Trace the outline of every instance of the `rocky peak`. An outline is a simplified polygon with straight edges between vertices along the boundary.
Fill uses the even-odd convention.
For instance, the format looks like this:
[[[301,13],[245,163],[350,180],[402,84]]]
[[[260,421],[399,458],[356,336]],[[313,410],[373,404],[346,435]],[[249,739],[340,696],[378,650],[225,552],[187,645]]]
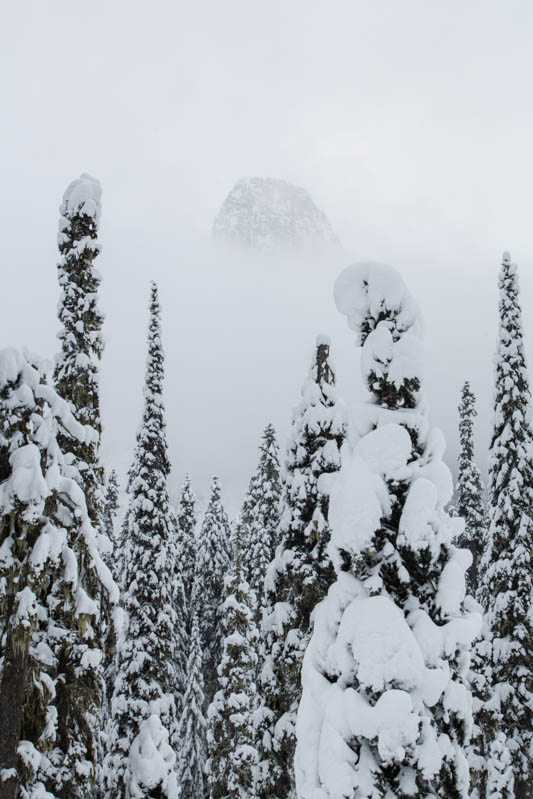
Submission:
[[[306,190],[280,179],[254,177],[239,180],[226,198],[214,222],[213,237],[254,250],[264,252],[286,250],[325,249],[338,246],[339,242],[325,213],[318,208]]]

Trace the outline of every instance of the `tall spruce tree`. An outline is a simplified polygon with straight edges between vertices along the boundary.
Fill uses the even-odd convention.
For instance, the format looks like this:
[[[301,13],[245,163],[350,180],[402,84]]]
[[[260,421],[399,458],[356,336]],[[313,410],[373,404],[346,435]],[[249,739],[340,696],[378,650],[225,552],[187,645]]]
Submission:
[[[116,471],[112,470],[108,477],[105,488],[105,498],[102,517],[102,530],[105,542],[102,556],[116,583],[120,583],[121,576],[120,563],[120,548],[117,533],[117,517],[119,509],[120,488]],[[107,737],[110,721],[110,700],[112,695],[116,672],[116,630],[118,625],[113,622],[116,617],[116,608],[112,618],[106,603],[104,601],[104,607],[107,612],[102,627],[102,635],[106,645],[106,654],[104,665],[106,695],[103,707],[103,725],[105,738]],[[106,748],[105,741],[102,748]]]
[[[170,747],[174,744],[178,721],[178,693],[185,676],[178,671],[183,655],[179,651],[179,633],[184,626],[177,597],[182,593],[175,561],[175,517],[170,505],[167,483],[170,470],[168,455],[163,399],[164,359],[161,341],[160,308],[156,284],[152,282],[143,417],[137,437],[134,460],[130,473],[129,502],[124,529],[124,580],[123,603],[128,622],[127,632],[120,650],[112,708],[114,724],[112,753],[107,768],[107,794],[115,799],[175,797],[176,763]],[[153,753],[153,768],[144,762]]]
[[[203,653],[203,663],[205,702],[205,710],[212,700],[217,687],[217,667],[220,661],[222,644],[221,621],[221,604],[223,600],[224,579],[229,570],[232,558],[229,521],[221,500],[219,480],[215,475],[212,480],[210,496],[201,526],[196,563],[196,572],[199,588],[195,603],[199,621]]]
[[[60,209],[58,244],[61,257],[58,263],[58,274],[61,293],[58,308],[58,315],[61,326],[58,336],[61,343],[61,350],[57,357],[54,376],[57,391],[69,404],[80,423],[90,425],[99,435],[89,442],[81,442],[66,434],[60,441],[63,451],[71,453],[76,460],[91,520],[96,529],[100,530],[103,499],[103,472],[99,458],[101,426],[99,396],[99,381],[98,362],[104,349],[101,331],[104,318],[97,305],[100,276],[93,263],[101,248],[97,239],[100,219],[102,190],[99,182],[84,172],[79,179],[73,181],[66,189]]]
[[[311,634],[311,613],[315,606],[325,595],[335,575],[326,550],[330,535],[328,520],[329,482],[340,466],[340,450],[346,431],[345,414],[337,395],[334,372],[329,359],[329,340],[322,335],[317,341],[311,369],[302,389],[300,402],[294,412],[286,462],[287,475],[283,498],[283,510],[280,528],[281,546],[269,569],[266,584],[266,606],[264,615],[261,644],[265,659],[262,670],[261,687],[263,696],[259,727],[261,763],[260,790],[262,796],[285,798],[294,792],[295,718],[301,691],[301,669],[304,653]]]
[[[98,440],[98,431],[77,422],[68,405],[48,383],[42,367],[11,349],[0,352],[0,798],[49,796],[59,799],[88,799],[94,795],[98,774],[98,733],[103,691],[102,652],[99,621],[102,585],[112,602],[118,600],[118,591],[99,553],[97,531],[92,527],[76,467],[61,450],[59,442],[68,438],[86,446]]]
[[[472,651],[469,678],[473,701],[473,722],[472,733],[466,749],[470,769],[471,787],[470,799],[514,799],[514,778],[509,748],[506,735],[501,729],[500,702],[493,688],[491,660],[493,638],[485,618],[481,636],[475,641]]]
[[[480,473],[474,459],[474,448],[473,421],[477,413],[475,407],[475,397],[467,380],[463,386],[459,408],[459,427],[460,449],[458,461],[457,496],[455,508],[457,514],[465,520],[464,532],[458,540],[458,545],[469,549],[473,557],[473,563],[467,578],[469,590],[475,595],[478,588],[478,574],[480,558],[487,540],[487,525],[484,493]]]
[[[115,537],[115,524],[119,508],[120,488],[117,472],[113,469],[110,473],[106,485],[103,519],[103,531],[112,541]]]
[[[280,511],[281,487],[279,452],[274,427],[270,423],[265,427],[260,448],[260,456],[257,468],[250,481],[238,524],[242,538],[247,543],[242,552],[244,571],[246,578],[259,600],[256,616],[259,622],[266,569],[272,560],[278,543]]]
[[[257,762],[254,729],[254,712],[256,705],[257,628],[255,622],[256,596],[245,580],[241,541],[237,534],[235,545],[235,559],[230,572],[225,578],[222,610],[222,627],[224,639],[221,659],[217,669],[218,679],[218,689],[208,710],[208,737],[209,759],[208,764],[209,792],[211,799],[255,799],[255,769]]]
[[[331,552],[337,579],[315,612],[313,634],[305,655],[302,672],[303,690],[296,723],[297,741],[295,760],[297,792],[300,797],[352,797],[404,799],[414,796],[468,799],[469,777],[464,750],[471,722],[471,699],[465,680],[469,646],[481,627],[480,614],[465,614],[462,605],[465,592],[464,573],[472,561],[467,552],[455,548],[451,541],[460,531],[461,521],[449,518],[444,508],[452,496],[452,476],[442,460],[444,441],[441,432],[429,430],[422,388],[423,359],[418,309],[400,277],[392,268],[369,263],[348,267],[335,282],[335,300],[359,338],[363,376],[372,400],[358,409],[357,421],[363,436],[344,445],[341,468],[330,495]]]
[[[98,294],[101,278],[94,262],[100,250],[98,235],[101,212],[101,187],[99,181],[84,172],[79,178],[71,182],[65,191],[61,205],[57,239],[60,256],[57,267],[61,292],[58,306],[60,351],[56,357],[54,379],[57,391],[69,404],[72,411],[80,422],[91,426],[98,434],[90,441],[80,441],[61,430],[59,444],[69,460],[76,466],[79,484],[84,493],[88,511],[92,524],[99,534],[103,532],[104,497],[103,492],[104,472],[100,462],[101,425],[99,391],[99,363],[103,350],[102,326],[104,318],[98,307]],[[101,598],[102,612],[99,620],[105,655],[105,671],[110,669],[115,643],[115,633],[112,621],[113,608],[104,590]],[[71,695],[67,690],[58,707],[67,728],[73,716],[69,706]],[[109,564],[113,562],[112,552],[108,552],[105,561]],[[100,544],[107,548],[108,542],[101,539]]]
[[[492,658],[488,667],[492,693],[499,710],[499,727],[506,736],[511,755],[516,798],[523,799],[533,796],[533,641],[531,607],[531,595],[533,580],[533,439],[530,420],[530,392],[524,347],[517,270],[508,253],[504,253],[499,278],[499,338],[495,361],[494,425],[489,456],[489,523],[488,546],[482,560],[482,595],[487,605],[487,621],[492,634]]]
[[[202,667],[202,645],[197,613],[195,609],[192,614],[189,657],[187,663],[187,680],[177,738],[179,742],[178,779],[181,799],[205,799],[205,769],[207,757],[207,725],[204,712],[204,681]]]
[[[193,609],[190,636],[190,647],[186,673],[186,685],[183,703],[183,708],[179,723],[177,739],[179,743],[178,772],[178,782],[180,790],[180,799],[205,799],[205,772],[207,756],[207,725],[204,712],[204,699],[201,639],[197,611]],[[196,608],[195,602],[192,607]]]
[[[186,596],[192,607],[193,603],[192,597],[195,574],[196,550],[196,539],[195,534],[197,518],[195,507],[196,501],[192,488],[190,477],[187,473],[181,489],[177,518],[179,541],[179,548],[181,559],[181,570],[183,577],[183,583]]]
[[[109,475],[106,486],[102,518],[102,531],[110,543],[107,550],[103,555],[115,579],[119,581],[120,573],[120,563],[119,554],[120,548],[118,544],[117,527],[117,518],[120,505],[120,487],[117,472],[113,469]]]

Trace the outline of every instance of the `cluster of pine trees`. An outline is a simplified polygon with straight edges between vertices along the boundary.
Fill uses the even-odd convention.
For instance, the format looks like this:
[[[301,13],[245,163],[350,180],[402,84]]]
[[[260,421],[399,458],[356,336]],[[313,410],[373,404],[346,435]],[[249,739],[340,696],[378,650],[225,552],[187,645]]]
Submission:
[[[231,521],[223,508],[219,480],[214,476],[206,509],[200,515],[189,478],[185,478],[177,508],[171,504],[168,487],[170,473],[163,394],[164,361],[158,288],[151,283],[143,412],[123,495],[116,472],[101,464],[98,374],[103,347],[97,258],[101,187],[86,173],[65,191],[59,224],[60,348],[52,374],[45,363],[11,348],[0,352],[0,799],[178,799],[342,799],[326,783],[309,798],[295,778],[302,667],[307,650],[319,659],[320,679],[334,686],[342,677],[312,642],[314,624],[331,623],[316,611],[328,594],[341,607],[350,580],[365,581],[371,593],[395,602],[406,616],[415,608],[427,608],[438,624],[447,621],[436,600],[437,585],[451,554],[446,544],[410,547],[400,540],[399,522],[412,478],[390,478],[386,485],[392,496],[372,544],[361,551],[331,546],[330,498],[349,436],[347,413],[338,395],[326,336],[317,338],[312,363],[295,410],[283,464],[273,426],[267,424],[239,518]],[[469,707],[460,711],[444,700],[435,703],[415,737],[449,742],[437,777],[404,746],[399,749],[409,769],[409,780],[380,743],[375,750],[380,769],[371,769],[352,799],[384,799],[435,796],[452,799],[529,799],[532,795],[532,664],[533,437],[516,268],[505,254],[500,274],[499,343],[496,356],[494,429],[490,449],[489,486],[485,493],[474,456],[475,398],[466,382],[459,407],[461,446],[454,514],[465,520],[456,544],[473,552],[465,604],[484,621],[472,647],[449,652],[447,668]],[[423,470],[434,459],[435,442],[428,443],[417,375],[393,378],[389,363],[374,361],[366,376],[380,416],[369,426],[376,430],[395,413],[408,443],[409,463]],[[383,303],[360,321],[361,342],[369,341],[384,322],[399,353],[412,326],[401,306]],[[354,769],[360,768],[365,749],[352,733],[345,743]],[[348,683],[373,703],[380,701],[353,674]],[[464,789],[463,760],[468,763],[471,789]],[[365,495],[363,484],[354,488],[354,497]]]

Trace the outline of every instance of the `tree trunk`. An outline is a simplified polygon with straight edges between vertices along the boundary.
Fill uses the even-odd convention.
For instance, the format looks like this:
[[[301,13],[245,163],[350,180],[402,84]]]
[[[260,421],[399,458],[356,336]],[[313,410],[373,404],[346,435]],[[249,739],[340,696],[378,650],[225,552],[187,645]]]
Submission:
[[[0,775],[0,799],[15,799],[19,781],[19,776],[17,772],[18,758],[17,750],[20,738],[25,690],[28,668],[29,646],[21,650],[13,648],[12,636],[8,632],[3,672],[0,687],[0,773],[4,770],[13,770],[13,776],[3,780]]]

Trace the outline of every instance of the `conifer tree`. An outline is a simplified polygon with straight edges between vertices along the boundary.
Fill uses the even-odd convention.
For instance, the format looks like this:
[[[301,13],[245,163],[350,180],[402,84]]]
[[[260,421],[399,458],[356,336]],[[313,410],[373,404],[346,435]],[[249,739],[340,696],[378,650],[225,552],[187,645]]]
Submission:
[[[192,607],[192,596],[195,573],[196,549],[196,541],[195,534],[197,518],[195,507],[196,500],[193,492],[190,478],[187,473],[181,489],[177,518],[179,541],[179,547],[184,588],[186,596]]]
[[[120,557],[116,527],[117,518],[119,509],[120,489],[117,472],[112,470],[107,481],[105,495],[102,518],[102,531],[110,543],[108,551],[104,553],[104,557],[116,581],[119,581],[120,575]]]
[[[470,799],[514,799],[514,779],[509,749],[506,736],[501,729],[500,703],[493,689],[491,659],[493,638],[485,619],[481,636],[476,640],[472,649],[469,677],[473,701],[473,724],[471,737],[466,749],[470,770],[471,790]]]
[[[288,797],[294,790],[295,717],[301,691],[301,665],[311,631],[311,612],[326,593],[335,576],[326,550],[330,534],[328,519],[329,491],[328,479],[340,468],[340,449],[346,430],[344,410],[338,399],[335,383],[335,375],[329,359],[329,340],[322,335],[317,341],[311,369],[302,389],[300,402],[294,411],[286,462],[286,481],[284,489],[280,529],[281,547],[269,568],[266,584],[266,606],[264,614],[261,646],[264,657],[261,682],[263,701],[260,713],[261,795],[267,797]]]
[[[452,541],[461,531],[462,520],[451,519],[443,509],[452,496],[452,476],[442,460],[444,441],[441,432],[429,430],[421,377],[423,370],[421,331],[417,307],[398,274],[392,268],[374,264],[348,266],[335,282],[335,297],[338,307],[358,335],[363,375],[372,400],[359,408],[357,422],[363,435],[343,445],[342,465],[330,494],[329,519],[332,531],[329,550],[337,576],[326,597],[315,610],[313,634],[305,654],[302,672],[302,696],[297,715],[296,781],[298,796],[406,799],[411,796],[468,799],[469,775],[464,750],[471,723],[471,698],[465,681],[469,647],[481,626],[480,614],[466,614],[462,606],[465,593],[464,574],[472,561],[467,551],[454,548]]]
[[[117,530],[117,516],[119,511],[120,489],[117,472],[113,469],[109,474],[105,488],[105,498],[102,517],[102,526],[104,546],[102,550],[102,556],[112,575],[117,585],[121,583],[121,552]],[[115,607],[112,614],[104,596],[103,603],[105,612],[102,624],[102,637],[105,643],[104,673],[106,687],[102,721],[104,740],[101,749],[106,749],[110,726],[110,704],[115,682],[116,670],[117,628],[121,626],[117,621],[117,615],[121,611]]]
[[[482,561],[482,595],[487,605],[487,620],[492,636],[492,659],[488,666],[493,703],[497,703],[499,713],[498,728],[505,734],[511,755],[516,797],[522,799],[533,796],[533,643],[531,605],[533,558],[533,467],[531,459],[533,440],[529,413],[530,393],[524,347],[517,270],[508,253],[504,253],[499,279],[499,339],[495,362],[494,424],[489,457],[489,522],[488,545]]]
[[[71,182],[65,191],[61,205],[57,240],[60,253],[58,264],[58,276],[61,292],[58,306],[60,351],[56,357],[54,379],[57,391],[69,404],[72,411],[80,422],[91,426],[97,433],[93,440],[83,443],[60,430],[59,444],[76,468],[79,484],[84,493],[91,522],[99,534],[103,532],[103,519],[104,502],[103,487],[104,475],[100,460],[101,425],[99,391],[99,363],[103,350],[102,326],[104,318],[98,308],[98,293],[101,279],[94,262],[101,248],[98,237],[101,209],[101,187],[99,182],[84,172],[79,178]],[[112,621],[113,609],[104,591],[102,598],[101,629],[107,672],[113,656],[115,636]],[[72,716],[69,706],[70,693],[66,692],[59,708],[68,727]],[[106,552],[109,542],[100,538],[100,546],[109,566],[114,560],[111,552]]]
[[[457,514],[464,519],[465,523],[464,531],[458,541],[458,546],[467,548],[471,551],[473,558],[473,563],[467,578],[469,590],[475,595],[478,588],[478,571],[480,557],[486,543],[487,533],[484,493],[479,470],[474,459],[473,419],[477,414],[475,407],[475,397],[467,380],[463,386],[459,411],[459,425],[460,451],[458,461],[457,500],[455,508]]]
[[[128,629],[119,653],[116,683],[112,703],[113,723],[113,749],[107,771],[108,795],[116,799],[174,797],[177,764],[171,748],[175,740],[178,718],[178,694],[185,677],[178,672],[182,659],[177,636],[185,621],[179,616],[180,603],[176,600],[181,591],[175,560],[175,517],[171,509],[167,485],[170,468],[168,456],[163,399],[164,360],[161,340],[160,311],[157,287],[152,282],[143,417],[137,437],[134,459],[130,474],[129,502],[124,529],[124,581],[123,602],[128,621]],[[150,751],[154,754],[153,769],[145,765],[145,758]]]
[[[224,579],[229,570],[232,558],[229,521],[221,500],[219,480],[215,475],[212,481],[209,501],[201,526],[196,564],[196,575],[201,588],[198,592],[196,600],[196,610],[198,614],[203,653],[204,690],[207,709],[213,698],[217,683],[217,669],[221,655],[221,606],[223,594]]]
[[[110,473],[107,481],[106,488],[104,508],[103,519],[103,530],[110,540],[114,540],[115,536],[115,532],[114,528],[119,506],[120,489],[117,472],[113,469]]]
[[[93,796],[98,775],[98,733],[103,691],[102,645],[99,633],[100,597],[104,589],[111,601],[118,600],[118,591],[99,553],[97,532],[92,526],[83,494],[78,485],[79,474],[58,444],[67,437],[86,446],[97,440],[99,432],[76,421],[68,405],[47,382],[47,376],[37,361],[30,361],[15,350],[0,351],[0,795],[1,799],[33,796],[88,799]]]
[[[93,263],[101,248],[97,238],[101,209],[100,203],[102,191],[100,183],[84,172],[79,179],[73,181],[66,189],[60,209],[58,244],[61,257],[58,263],[58,274],[61,293],[58,308],[58,314],[61,327],[58,336],[61,343],[61,350],[56,359],[54,378],[58,393],[66,399],[80,423],[89,425],[98,432],[98,437],[86,444],[67,435],[60,441],[63,451],[72,453],[77,462],[91,520],[96,529],[100,530],[103,496],[102,492],[103,474],[99,459],[101,425],[99,401],[99,383],[98,362],[104,349],[101,331],[104,318],[97,305],[100,276]]]
[[[240,534],[246,543],[242,554],[246,578],[258,598],[257,620],[259,621],[263,592],[263,586],[266,570],[273,558],[278,541],[281,489],[279,451],[274,428],[268,423],[264,431],[260,448],[260,456],[257,468],[250,481],[239,520]]]
[[[201,640],[197,612],[193,610],[190,637],[190,648],[186,673],[186,687],[183,702],[183,707],[178,730],[177,740],[179,744],[179,762],[178,781],[181,799],[205,799],[205,770],[207,755],[207,726],[204,714],[204,701]]]
[[[222,626],[224,639],[221,660],[218,667],[218,689],[208,710],[208,736],[209,758],[208,765],[210,799],[256,799],[254,770],[257,762],[257,752],[255,747],[253,715],[256,704],[257,629],[255,623],[255,612],[256,598],[245,579],[240,539],[237,535],[235,558],[231,571],[226,575],[224,583],[224,601],[222,607]]]

